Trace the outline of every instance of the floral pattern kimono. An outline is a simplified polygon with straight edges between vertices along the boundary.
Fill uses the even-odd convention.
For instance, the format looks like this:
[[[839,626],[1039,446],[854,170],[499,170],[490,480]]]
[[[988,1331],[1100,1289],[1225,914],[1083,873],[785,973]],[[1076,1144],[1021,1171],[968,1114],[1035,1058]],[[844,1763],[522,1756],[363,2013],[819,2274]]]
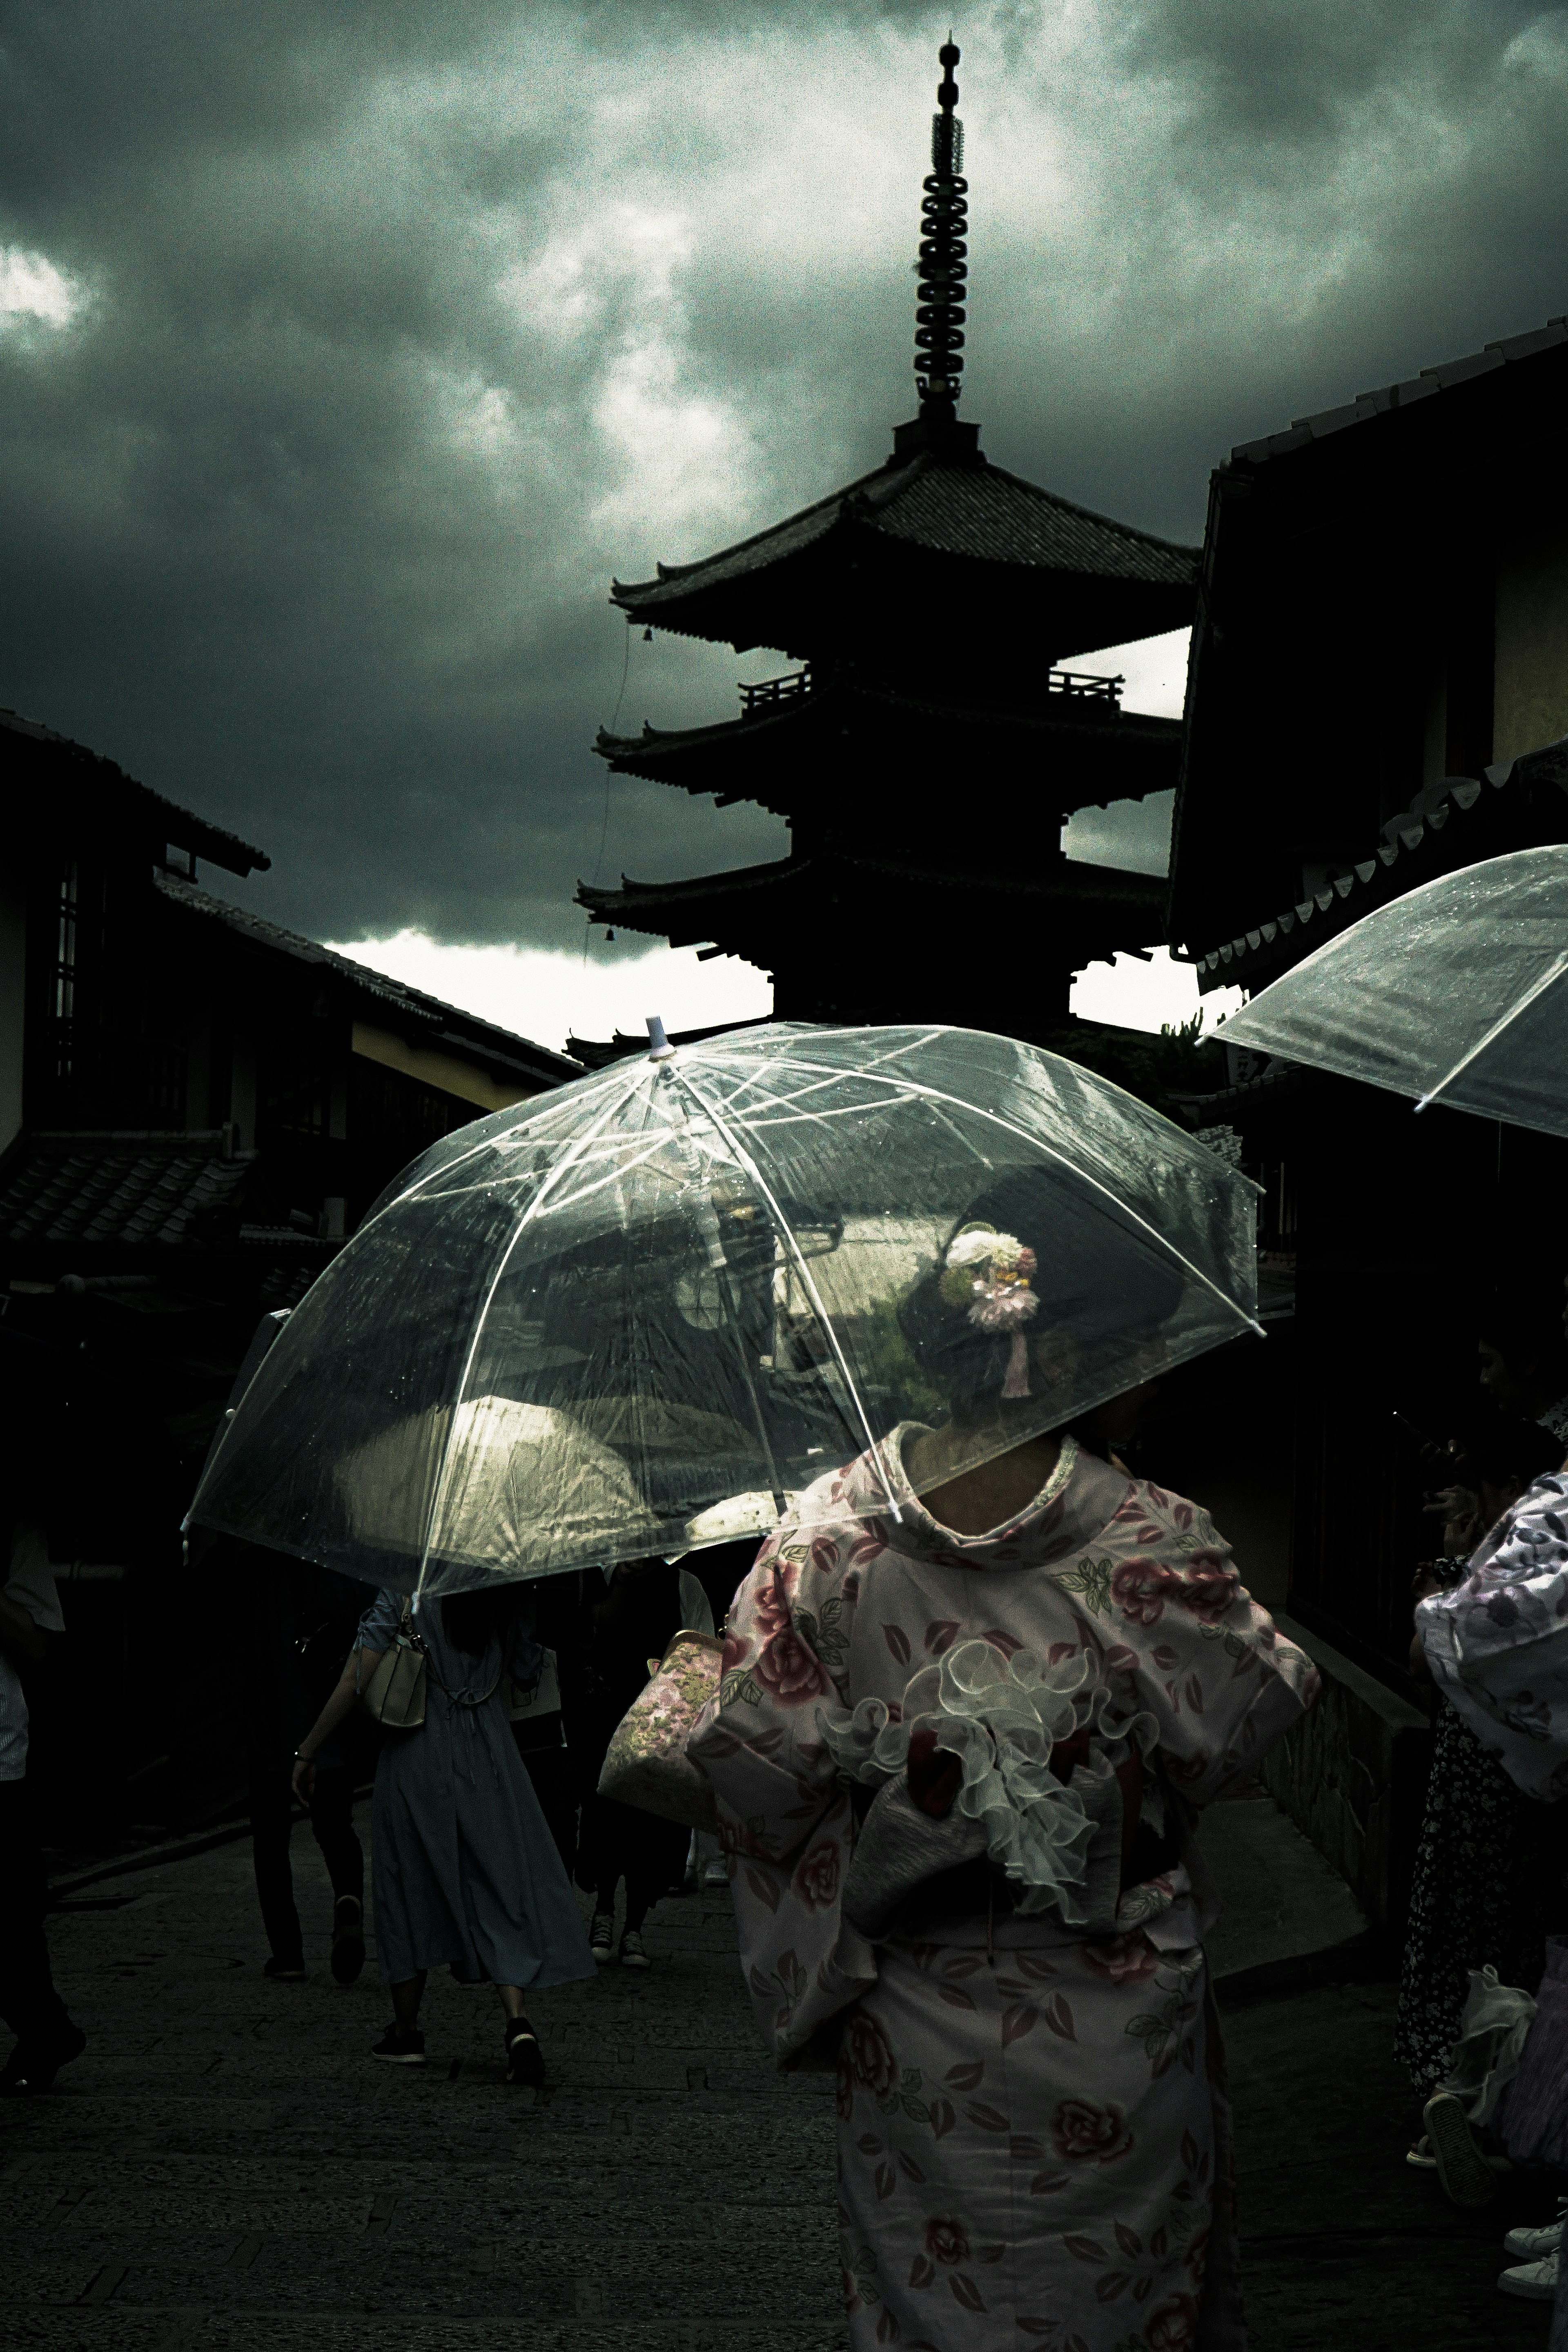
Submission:
[[[1079,1452],[1069,1437],[1048,1485],[1016,1519],[979,1538],[955,1535],[923,1510],[900,1470],[907,1424],[883,1449],[897,1513],[869,1455],[824,1479],[764,1547],[732,1610],[720,1692],[690,1740],[714,1787],[731,1863],[744,1967],[762,2029],[784,2066],[837,2063],[844,2285],[856,2352],[890,2343],[919,2352],[1241,2352],[1226,2106],[1200,1937],[1208,1911],[1188,1836],[1192,1811],[1250,1769],[1312,1699],[1317,1674],[1243,1591],[1223,1542],[1202,1510]],[[915,1721],[963,1759],[963,1788],[950,1818],[983,1855],[980,1900],[956,1911],[919,1885],[886,1926],[856,1927],[844,1904],[878,1807],[904,1798]],[[1124,1861],[1134,1826],[1161,1865],[1141,1880]]]
[[[1559,1472],[1540,1476],[1493,1528],[1471,1557],[1465,1580],[1422,1601],[1415,1610],[1416,1628],[1436,1683],[1476,1737],[1527,1794],[1547,1801],[1568,1797],[1568,1475]]]

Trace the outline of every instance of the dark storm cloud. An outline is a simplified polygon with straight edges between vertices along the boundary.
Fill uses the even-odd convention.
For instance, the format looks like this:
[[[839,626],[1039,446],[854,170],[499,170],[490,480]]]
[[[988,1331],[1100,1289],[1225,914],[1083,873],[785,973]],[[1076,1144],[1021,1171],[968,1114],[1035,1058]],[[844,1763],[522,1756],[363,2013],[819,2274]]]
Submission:
[[[145,780],[263,842],[277,862],[251,901],[326,937],[424,927],[445,938],[575,941],[578,874],[663,876],[777,853],[773,821],[625,782],[609,791],[586,743],[620,700],[622,727],[727,715],[737,663],[726,651],[633,642],[604,603],[606,582],[703,551],[878,461],[910,398],[910,272],[922,144],[945,16],[928,7],[355,5],[68,5],[0,6],[0,247],[65,274],[79,301],[70,320],[0,320],[0,698],[111,753]],[[1019,5],[959,26],[974,214],[971,404],[994,457],[1089,503],[1175,536],[1198,534],[1208,468],[1234,440],[1568,307],[1561,170],[1567,44],[1563,14],[1489,5]],[[1144,863],[1160,813],[1127,822],[1126,855]]]

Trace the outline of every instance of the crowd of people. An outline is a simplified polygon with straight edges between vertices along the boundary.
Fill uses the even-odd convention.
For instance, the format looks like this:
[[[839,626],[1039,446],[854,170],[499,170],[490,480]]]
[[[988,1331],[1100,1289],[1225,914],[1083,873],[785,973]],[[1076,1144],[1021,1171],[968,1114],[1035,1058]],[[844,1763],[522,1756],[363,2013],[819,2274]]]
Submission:
[[[946,1368],[946,1411],[828,1475],[764,1545],[638,1560],[424,1601],[236,1548],[230,1559],[258,1893],[272,1979],[303,1981],[308,1964],[289,1864],[295,1801],[305,1806],[332,1885],[331,1976],[352,1984],[366,1961],[365,1870],[353,1801],[370,1774],[374,1948],[394,2011],[373,2055],[394,2064],[424,2063],[420,2007],[431,1967],[498,1992],[508,2080],[537,2084],[545,2067],[528,1994],[609,1967],[647,1968],[646,1915],[712,1859],[688,1832],[600,1793],[608,1743],[678,1629],[725,1630],[722,1678],[689,1748],[712,1785],[756,2020],[782,2066],[837,2072],[846,2294],[855,2345],[931,2338],[932,2307],[958,2306],[972,2352],[1009,2345],[1047,2308],[1062,2341],[1108,2346],[1107,2310],[1127,2289],[1151,2345],[1243,2344],[1223,2050],[1203,1943],[1215,1909],[1193,1835],[1201,1806],[1247,1775],[1315,1698],[1317,1671],[1250,1598],[1205,1510],[1125,1465],[1160,1364],[1158,1297],[1120,1394],[1067,1427],[1038,1433],[1029,1387],[1053,1336],[999,1337],[964,1311],[991,1245],[1026,1251],[1034,1197],[1018,1182],[984,1201],[902,1308],[911,1343]],[[1418,1573],[1412,1670],[1433,1684],[1434,1741],[1399,2000],[1397,2046],[1423,2109],[1410,2157],[1462,2204],[1482,2203],[1510,2162],[1568,2159],[1568,1820],[1455,1675],[1453,1629],[1491,1563],[1521,1540],[1568,1568],[1568,1345],[1557,1303],[1500,1294],[1478,1331],[1484,1411],[1430,1459],[1439,1545]],[[17,1516],[0,1609],[0,1863],[22,1897],[0,1945],[0,2008],[16,2037],[0,2091],[37,2093],[84,2044],[49,1980],[41,1855],[26,1780],[26,1672],[61,1620],[37,1515]],[[1560,2232],[1512,2233],[1510,2292],[1554,2293]],[[417,1661],[419,1701],[388,1701],[401,1661]]]

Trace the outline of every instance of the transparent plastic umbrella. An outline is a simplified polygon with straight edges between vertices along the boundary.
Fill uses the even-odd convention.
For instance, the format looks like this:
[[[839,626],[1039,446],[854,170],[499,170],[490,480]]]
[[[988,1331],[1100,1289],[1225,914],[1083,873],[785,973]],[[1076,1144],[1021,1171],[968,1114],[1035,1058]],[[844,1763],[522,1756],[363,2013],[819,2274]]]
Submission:
[[[1557,1135],[1568,1135],[1568,845],[1552,845],[1486,861],[1424,886],[1371,914],[1308,958],[1223,1025],[1225,1041],[1417,1097],[1418,1110],[1434,1102]]]
[[[829,1470],[869,1450],[896,1513],[906,1492],[889,1442],[901,1423],[953,1418],[957,1462],[981,1460],[1255,1324],[1254,1186],[1148,1107],[1072,1063],[998,1036],[934,1027],[836,1030],[772,1024],[673,1051],[665,1045],[458,1130],[408,1169],[304,1297],[245,1391],[200,1482],[191,1520],[399,1589],[440,1592],[763,1533]]]

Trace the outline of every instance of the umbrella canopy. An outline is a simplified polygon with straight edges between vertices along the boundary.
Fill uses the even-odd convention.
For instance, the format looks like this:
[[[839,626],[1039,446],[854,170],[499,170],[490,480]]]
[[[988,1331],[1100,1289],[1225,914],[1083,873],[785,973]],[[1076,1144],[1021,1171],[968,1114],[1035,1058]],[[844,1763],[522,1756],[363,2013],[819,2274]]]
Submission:
[[[1274,983],[1223,1025],[1225,1041],[1415,1097],[1419,1109],[1433,1102],[1552,1133],[1568,1133],[1568,847],[1554,844],[1486,861],[1424,886],[1367,916]]]
[[[450,1135],[405,1171],[300,1305],[254,1375],[204,1474],[190,1518],[380,1583],[437,1592],[760,1534],[832,1468],[869,1449],[896,1512],[904,1486],[889,1440],[904,1422],[952,1422],[955,1466],[985,1459],[1255,1324],[1254,1186],[1146,1106],[1072,1063],[998,1036],[934,1027],[842,1030],[772,1024],[635,1058]]]

